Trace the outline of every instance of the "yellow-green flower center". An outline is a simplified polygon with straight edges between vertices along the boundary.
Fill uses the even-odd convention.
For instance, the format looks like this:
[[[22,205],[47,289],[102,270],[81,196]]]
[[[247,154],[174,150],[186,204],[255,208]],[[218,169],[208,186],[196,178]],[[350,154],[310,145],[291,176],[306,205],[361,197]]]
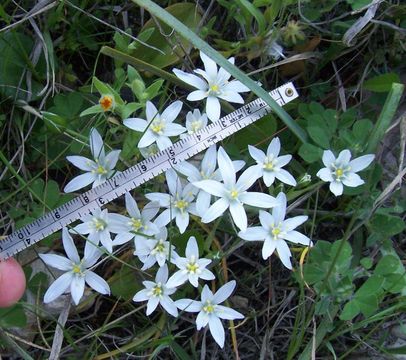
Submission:
[[[174,206],[180,210],[183,211],[188,207],[189,203],[187,201],[183,200],[178,200],[174,202]]]
[[[215,308],[215,306],[209,301],[207,301],[205,305],[203,307],[203,311],[209,314],[214,312]]]
[[[95,229],[98,231],[103,231],[105,229],[106,225],[107,225],[105,221],[101,219],[93,219]]]
[[[237,199],[238,195],[239,195],[237,190],[233,189],[235,190],[230,191],[230,195],[232,199]]]
[[[134,231],[138,231],[143,225],[141,220],[136,218],[131,218],[131,225]]]
[[[275,165],[274,166],[274,162],[271,160],[266,160],[264,163],[263,168],[266,170],[273,170]]]
[[[211,86],[210,89],[212,92],[218,92],[219,90],[219,86],[216,84],[215,84]]]
[[[160,135],[165,128],[165,123],[162,121],[158,120],[156,121],[155,121],[151,124],[150,129],[154,132]]]
[[[272,235],[276,238],[280,235],[281,231],[279,228],[273,228],[272,231]]]
[[[152,294],[154,297],[158,297],[162,296],[163,292],[162,287],[160,284],[157,284],[152,290]]]
[[[191,131],[190,129],[189,133],[193,133],[199,130],[200,129],[202,124],[201,121],[197,120],[198,121],[193,121],[190,125],[191,127]]]
[[[96,169],[91,172],[96,173],[102,175],[107,174],[108,172],[103,166],[99,165],[98,165],[97,169]]]
[[[74,264],[72,270],[73,273],[76,274],[82,274],[82,270],[80,265]]]
[[[154,253],[163,253],[165,251],[165,247],[163,243],[161,242],[159,242],[155,247],[153,250]]]
[[[195,263],[188,263],[186,267],[186,270],[190,273],[196,273],[199,268],[199,265]]]
[[[336,174],[337,178],[339,178],[343,176],[344,172],[345,171],[341,168],[339,168],[336,170]]]

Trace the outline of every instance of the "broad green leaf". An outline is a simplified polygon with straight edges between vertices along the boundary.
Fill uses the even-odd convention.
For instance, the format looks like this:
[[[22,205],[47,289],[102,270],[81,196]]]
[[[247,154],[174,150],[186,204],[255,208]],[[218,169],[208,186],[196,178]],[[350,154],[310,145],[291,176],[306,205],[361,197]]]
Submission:
[[[377,265],[375,269],[374,274],[379,275],[386,275],[398,273],[399,274],[404,273],[404,269],[402,264],[400,261],[400,259],[395,256],[391,255],[384,255],[380,260]]]
[[[309,126],[307,129],[310,136],[313,141],[325,149],[329,149],[330,148],[330,144],[329,139],[330,137],[328,133],[322,128],[318,126]]]
[[[7,328],[16,327],[20,327],[20,328],[25,326],[27,321],[25,313],[23,307],[19,304],[17,304],[11,307],[0,309],[0,327]]]
[[[382,286],[384,282],[384,278],[381,276],[375,274],[366,280],[362,286],[356,291],[355,298],[364,297],[374,294],[376,295],[380,295],[381,294],[383,290]]]
[[[299,154],[306,162],[311,163],[315,162],[321,159],[322,157],[323,151],[322,149],[318,147],[308,143],[303,143],[305,144],[302,144],[299,150]]]
[[[355,300],[351,300],[345,305],[343,310],[339,317],[342,320],[348,321],[351,320],[360,313],[360,309],[358,304]]]
[[[80,114],[81,118],[83,116],[94,114],[101,113],[105,112],[104,111],[99,104],[95,105],[94,105],[83,111]]]
[[[400,233],[405,230],[406,226],[404,221],[400,217],[396,216],[381,214],[375,214],[372,218],[370,222],[371,227],[372,231],[380,234],[386,237],[389,237]]]
[[[366,317],[370,316],[374,314],[378,308],[378,304],[379,304],[377,295],[371,294],[369,295],[363,295],[365,296],[355,298],[353,301],[355,301],[363,315]]]
[[[385,74],[379,75],[369,79],[365,81],[363,85],[364,89],[369,90],[375,92],[389,92],[391,89],[393,83],[399,83],[401,82],[398,74],[394,73],[387,73]]]

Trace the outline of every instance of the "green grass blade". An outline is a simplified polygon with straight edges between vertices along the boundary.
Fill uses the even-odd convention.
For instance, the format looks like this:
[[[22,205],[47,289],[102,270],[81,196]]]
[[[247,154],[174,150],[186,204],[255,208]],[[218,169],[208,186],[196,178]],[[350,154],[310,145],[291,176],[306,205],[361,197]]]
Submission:
[[[367,153],[374,153],[379,143],[383,137],[391,122],[396,111],[402,96],[404,89],[404,85],[397,83],[393,83],[390,91],[386,100],[383,108],[376,123],[370,138],[367,149]]]
[[[230,63],[225,58],[182,23],[162,8],[150,0],[131,0],[145,9],[168,25],[193,44],[197,48],[203,52],[232,75],[235,78],[240,81],[256,94],[258,97],[262,98],[281,119],[285,124],[303,143],[307,143],[307,136],[303,129],[298,125],[294,121],[286,111],[273,100],[269,94],[254,81],[247,76],[246,74]]]

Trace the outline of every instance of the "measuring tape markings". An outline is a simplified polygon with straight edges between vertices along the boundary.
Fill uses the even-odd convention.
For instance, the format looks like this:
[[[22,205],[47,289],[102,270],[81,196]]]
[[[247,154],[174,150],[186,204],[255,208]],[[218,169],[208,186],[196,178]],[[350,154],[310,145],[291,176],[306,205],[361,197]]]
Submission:
[[[6,259],[25,249],[53,233],[79,219],[84,215],[102,206],[155,177],[182,161],[186,160],[261,118],[271,112],[271,108],[261,99],[257,99],[191,135],[177,142],[165,149],[105,181],[104,183],[90,190],[42,216],[30,224],[26,225],[0,241],[0,259]],[[292,83],[287,83],[270,92],[271,96],[281,107],[299,96]]]

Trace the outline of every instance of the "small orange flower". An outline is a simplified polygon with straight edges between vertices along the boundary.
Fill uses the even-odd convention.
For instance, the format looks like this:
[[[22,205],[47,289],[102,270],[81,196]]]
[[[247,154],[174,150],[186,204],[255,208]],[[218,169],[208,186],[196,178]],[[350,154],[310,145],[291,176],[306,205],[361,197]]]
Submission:
[[[99,103],[104,111],[109,111],[113,106],[113,97],[109,95],[105,95],[100,98]]]

